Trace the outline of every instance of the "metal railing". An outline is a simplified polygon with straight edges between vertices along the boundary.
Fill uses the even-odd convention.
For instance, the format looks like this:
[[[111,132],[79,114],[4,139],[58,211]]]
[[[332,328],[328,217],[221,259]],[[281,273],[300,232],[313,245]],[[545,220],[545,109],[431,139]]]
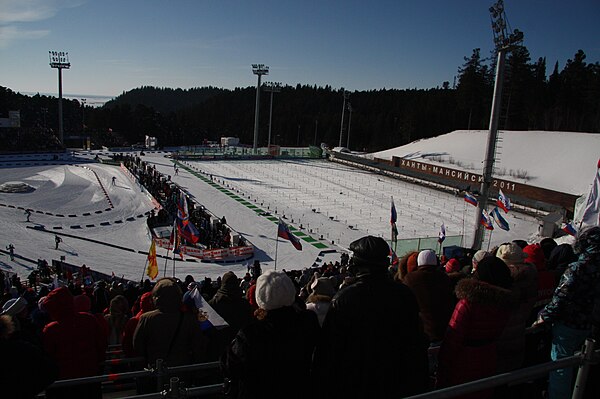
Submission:
[[[406,399],[445,399],[476,392],[509,384],[517,384],[529,381],[546,375],[552,371],[564,368],[579,366],[571,399],[582,399],[590,368],[594,364],[600,362],[600,349],[595,349],[596,341],[589,337],[585,342],[582,352],[572,356],[549,362],[501,374],[462,384],[412,396]],[[156,378],[158,392],[125,397],[127,399],[188,398],[221,393],[224,387],[222,383],[190,388],[181,388],[178,377],[170,377],[168,389],[163,390],[163,381],[170,375],[193,371],[215,370],[219,368],[219,362],[212,362],[171,367],[165,366],[162,360],[158,358],[154,368],[150,369],[57,381],[47,388],[62,388],[71,386],[110,381],[113,382],[126,379],[142,377],[152,377]],[[124,359],[116,359],[126,362],[139,361],[139,358]],[[439,347],[429,348],[430,353],[437,352]]]

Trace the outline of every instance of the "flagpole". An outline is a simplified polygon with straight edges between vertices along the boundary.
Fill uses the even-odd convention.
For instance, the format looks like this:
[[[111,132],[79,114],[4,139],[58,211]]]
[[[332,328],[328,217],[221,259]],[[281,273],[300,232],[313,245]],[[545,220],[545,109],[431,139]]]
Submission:
[[[464,207],[462,219],[462,227],[461,242],[461,246],[463,246],[465,241],[465,219],[467,208],[466,201],[463,201],[464,205]]]
[[[277,268],[277,264],[278,244],[278,235],[276,238],[276,245],[275,262],[274,269],[276,272]]]
[[[149,261],[147,257],[146,260],[142,275],[140,282],[143,282],[144,276],[146,273],[147,275],[147,266]]]
[[[488,242],[487,251],[489,252],[491,241],[492,236],[493,232],[493,230],[490,230],[490,233]]]

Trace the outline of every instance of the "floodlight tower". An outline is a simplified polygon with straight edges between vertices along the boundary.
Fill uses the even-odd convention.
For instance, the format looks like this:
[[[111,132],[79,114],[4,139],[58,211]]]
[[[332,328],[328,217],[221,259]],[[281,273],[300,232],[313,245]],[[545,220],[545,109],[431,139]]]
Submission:
[[[269,71],[269,67],[262,64],[252,64],[252,68],[253,74],[257,75],[258,77],[256,92],[255,120],[254,127],[254,131],[253,150],[256,151],[258,144],[258,137],[259,117],[260,99],[260,95],[261,79],[262,75],[267,75]]]
[[[346,146],[349,150],[350,149],[350,145],[349,144],[350,140],[351,124],[351,120],[353,108],[350,102],[348,102],[347,106],[349,113],[348,129],[347,136],[347,142]]]
[[[272,120],[273,94],[281,91],[281,83],[277,82],[266,82],[263,86],[263,90],[264,90],[271,93],[270,98],[270,108],[269,121],[268,142],[268,147],[270,147],[271,143]]]
[[[85,130],[85,107],[87,100],[88,99],[82,98],[80,99],[82,106],[82,132],[86,131]]]
[[[346,101],[349,97],[350,93],[344,89],[342,87],[343,93],[343,103],[341,120],[340,133],[339,142],[338,146],[341,147],[342,145],[343,128],[344,122],[344,114],[346,106]]]
[[[495,47],[497,52],[497,58],[495,82],[490,120],[488,140],[483,172],[483,179],[480,190],[481,195],[478,204],[475,233],[472,246],[473,249],[480,249],[483,241],[484,226],[481,223],[481,216],[487,205],[492,179],[498,133],[498,125],[501,103],[506,53],[512,49],[523,40],[523,33],[516,28],[513,32],[508,23],[504,9],[503,0],[498,0],[489,10],[491,16]]]
[[[55,68],[58,69],[58,84],[59,94],[58,109],[59,129],[58,133],[60,143],[64,145],[63,134],[63,123],[62,100],[62,69],[69,69],[71,65],[69,61],[68,52],[60,51],[49,51],[49,56],[50,64],[51,68]]]

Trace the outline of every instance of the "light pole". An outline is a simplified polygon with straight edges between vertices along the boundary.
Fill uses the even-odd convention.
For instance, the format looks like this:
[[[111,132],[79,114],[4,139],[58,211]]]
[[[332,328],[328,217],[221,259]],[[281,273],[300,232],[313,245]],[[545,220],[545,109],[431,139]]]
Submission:
[[[268,147],[270,147],[271,142],[272,120],[273,95],[276,92],[280,92],[281,90],[281,83],[277,82],[265,82],[263,86],[263,90],[264,90],[271,93],[270,98],[270,109],[269,120],[268,143]]]
[[[341,123],[340,130],[339,145],[337,146],[341,147],[342,145],[343,126],[344,124],[344,114],[346,106],[346,100],[347,100],[349,96],[349,92],[342,88],[343,94],[343,103],[342,110]]]
[[[51,68],[55,68],[58,69],[58,85],[59,93],[58,108],[59,130],[58,134],[60,143],[64,145],[63,119],[62,104],[62,69],[70,69],[70,64],[68,54],[68,52],[60,51],[49,51],[49,56],[50,64]]]
[[[82,108],[82,132],[85,132],[85,105],[87,101],[87,99],[83,98],[79,100],[81,100]]]
[[[252,68],[253,74],[257,75],[258,77],[256,92],[255,118],[254,128],[254,132],[253,149],[255,153],[258,145],[258,135],[259,119],[260,99],[260,95],[261,79],[262,75],[267,75],[269,71],[269,67],[262,64],[252,64]]]
[[[496,146],[498,134],[498,123],[501,106],[502,90],[504,74],[505,59],[506,53],[523,40],[523,33],[516,29],[514,31],[509,27],[504,10],[503,0],[498,0],[489,10],[491,14],[494,39],[497,52],[497,60],[495,81],[491,112],[489,129],[489,133],[483,172],[483,179],[480,190],[481,194],[478,203],[475,231],[472,247],[474,249],[480,249],[483,241],[484,226],[481,223],[481,217],[482,213],[486,208],[492,180],[493,168],[495,160]]]
[[[350,141],[351,123],[352,112],[353,110],[350,102],[348,102],[349,119],[348,124],[347,143],[346,147],[349,149],[350,149],[349,143]]]

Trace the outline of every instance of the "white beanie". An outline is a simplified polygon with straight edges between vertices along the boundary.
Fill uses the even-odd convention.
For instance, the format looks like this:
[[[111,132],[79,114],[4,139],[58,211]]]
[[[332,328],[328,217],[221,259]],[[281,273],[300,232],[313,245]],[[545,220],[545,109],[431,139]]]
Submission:
[[[513,243],[507,243],[500,246],[497,251],[496,256],[504,261],[505,263],[510,264],[519,263],[523,263],[525,258],[528,256],[517,244]]]
[[[255,293],[256,301],[259,307],[260,308],[267,311],[276,309],[287,306],[290,306],[294,303],[296,295],[296,290],[292,281],[285,272],[280,272],[272,270],[264,273],[258,277],[256,284],[256,289]]]
[[[436,266],[438,265],[438,260],[436,255],[434,251],[432,250],[424,250],[419,253],[419,254],[417,258],[417,265],[418,267],[427,265]]]

